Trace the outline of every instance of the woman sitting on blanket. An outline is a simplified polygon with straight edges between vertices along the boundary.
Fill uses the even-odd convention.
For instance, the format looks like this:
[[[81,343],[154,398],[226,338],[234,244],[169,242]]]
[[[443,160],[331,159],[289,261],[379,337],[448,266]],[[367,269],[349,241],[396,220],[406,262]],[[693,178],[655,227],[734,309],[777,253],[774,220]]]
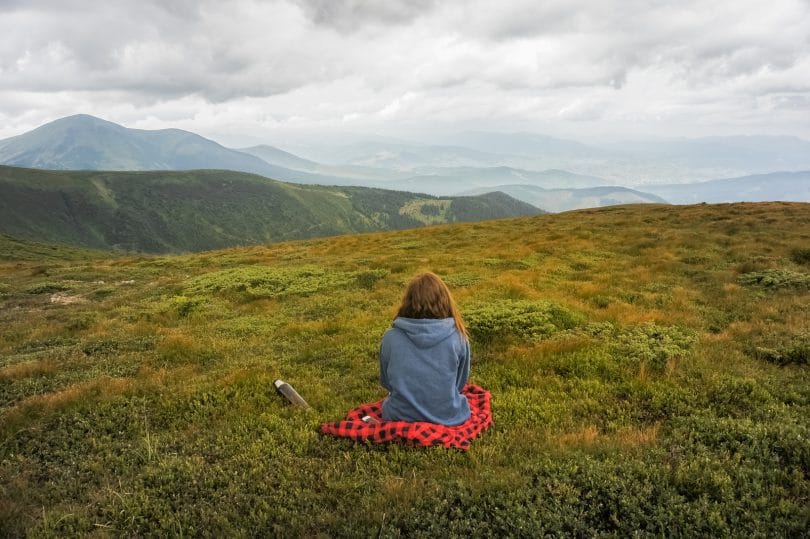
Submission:
[[[416,276],[409,284],[392,327],[383,336],[380,352],[380,382],[390,393],[381,406],[383,420],[423,421],[450,426],[462,424],[470,417],[470,408],[466,397],[461,392],[467,381],[470,369],[470,348],[465,325],[447,286],[437,275],[427,272]]]

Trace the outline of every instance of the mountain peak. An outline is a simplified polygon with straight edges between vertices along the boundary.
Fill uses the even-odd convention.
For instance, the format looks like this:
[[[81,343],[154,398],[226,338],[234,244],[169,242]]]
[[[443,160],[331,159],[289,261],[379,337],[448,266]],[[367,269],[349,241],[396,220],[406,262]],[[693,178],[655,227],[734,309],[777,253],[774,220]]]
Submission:
[[[68,125],[81,125],[85,126],[96,125],[113,126],[126,129],[125,127],[113,122],[87,114],[76,114],[57,119],[43,125],[36,129],[41,129],[49,126]]]
[[[177,129],[151,130],[132,129],[88,114],[77,114],[55,120],[26,133],[0,141],[0,163],[15,166],[46,169],[69,170],[156,170],[229,169],[268,175],[274,172],[270,165],[258,158],[225,148],[215,142],[188,131]]]

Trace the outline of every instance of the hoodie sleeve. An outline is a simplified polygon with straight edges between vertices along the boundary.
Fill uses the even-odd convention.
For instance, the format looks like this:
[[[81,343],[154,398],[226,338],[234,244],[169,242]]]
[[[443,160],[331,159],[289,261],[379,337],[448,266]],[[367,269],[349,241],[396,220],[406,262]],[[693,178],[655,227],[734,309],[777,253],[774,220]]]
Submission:
[[[390,346],[387,342],[386,336],[384,334],[380,347],[379,355],[380,381],[381,385],[386,389],[390,391],[389,384],[387,378],[387,368],[390,357]]]
[[[457,387],[460,393],[462,391],[468,380],[470,371],[470,356],[471,356],[469,340],[462,337],[462,349],[459,361],[457,375]]]

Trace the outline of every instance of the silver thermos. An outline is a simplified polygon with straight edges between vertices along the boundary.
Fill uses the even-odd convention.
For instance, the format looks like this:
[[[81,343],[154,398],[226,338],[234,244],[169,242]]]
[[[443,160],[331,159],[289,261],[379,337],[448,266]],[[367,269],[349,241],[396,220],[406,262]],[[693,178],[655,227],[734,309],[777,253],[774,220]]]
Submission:
[[[306,401],[298,394],[294,388],[287,383],[279,379],[274,382],[274,384],[278,392],[282,394],[291,404],[302,407],[306,409],[310,407]]]

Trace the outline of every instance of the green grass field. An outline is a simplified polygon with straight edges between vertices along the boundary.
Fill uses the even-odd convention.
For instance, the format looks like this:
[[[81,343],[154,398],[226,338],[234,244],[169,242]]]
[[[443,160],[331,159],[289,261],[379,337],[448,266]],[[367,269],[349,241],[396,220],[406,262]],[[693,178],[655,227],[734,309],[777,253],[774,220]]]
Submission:
[[[810,204],[769,203],[688,206],[626,206],[483,223],[435,226],[418,230],[337,237],[180,256],[105,257],[66,249],[0,240],[0,536],[473,536],[608,535],[793,537],[808,533],[810,520]],[[429,269],[447,278],[474,337],[471,381],[492,391],[495,425],[466,451],[364,445],[318,435],[319,423],[339,419],[350,407],[385,396],[378,382],[377,348],[412,274]],[[277,377],[290,382],[314,407],[309,412],[287,407],[271,386]]]

